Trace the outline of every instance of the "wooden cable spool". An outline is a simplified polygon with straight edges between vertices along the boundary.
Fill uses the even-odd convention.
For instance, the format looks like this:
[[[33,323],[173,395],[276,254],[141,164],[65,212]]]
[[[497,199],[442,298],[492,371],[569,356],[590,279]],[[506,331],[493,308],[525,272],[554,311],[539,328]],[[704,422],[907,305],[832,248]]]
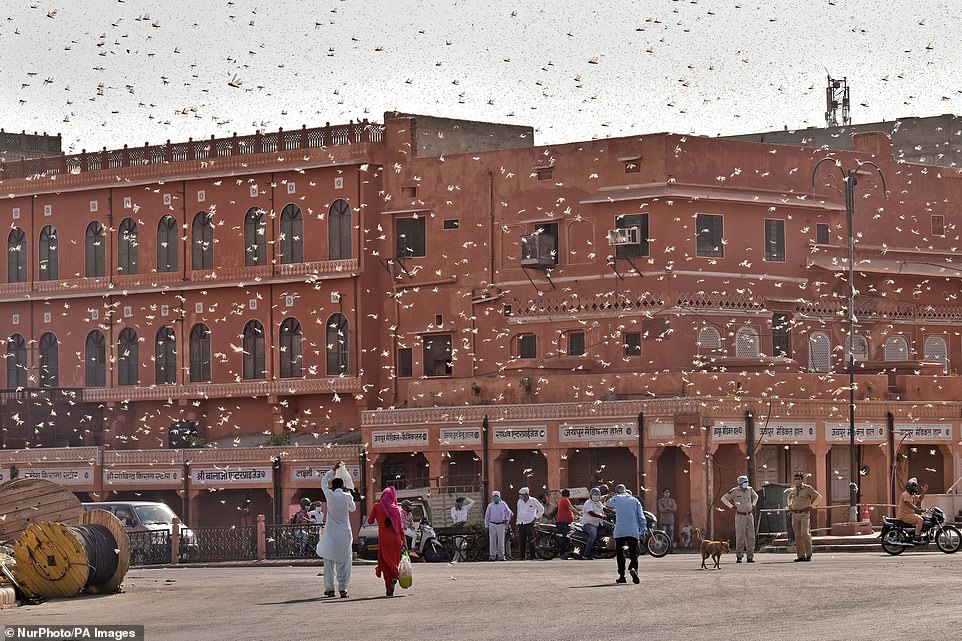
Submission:
[[[0,542],[14,543],[30,524],[40,521],[80,524],[84,512],[82,504],[71,491],[56,483],[41,479],[14,479],[0,484]]]
[[[102,510],[92,510],[82,516],[83,523],[77,526],[48,522],[39,522],[29,525],[14,545],[14,556],[17,562],[16,580],[29,595],[52,598],[77,596],[82,590],[91,593],[110,593],[119,588],[129,568],[129,540],[120,521],[112,513]]]
[[[102,584],[87,586],[87,592],[94,593],[110,593],[116,591],[120,586],[129,568],[130,560],[130,547],[129,538],[122,523],[115,515],[108,511],[99,509],[93,509],[84,513],[82,520],[83,524],[101,525],[107,528],[113,536],[116,544],[117,558],[117,567],[112,577]]]

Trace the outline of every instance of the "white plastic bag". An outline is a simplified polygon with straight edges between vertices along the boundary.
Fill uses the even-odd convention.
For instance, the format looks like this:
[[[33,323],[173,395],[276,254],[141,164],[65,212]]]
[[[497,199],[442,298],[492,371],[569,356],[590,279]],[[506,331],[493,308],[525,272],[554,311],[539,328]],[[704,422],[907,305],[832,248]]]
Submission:
[[[319,532],[318,542],[315,549],[317,556],[321,558],[325,558],[325,549],[324,545],[325,541],[324,532],[324,528],[322,527]]]
[[[346,467],[342,465],[335,470],[335,478],[339,478],[343,480],[345,490],[354,490],[355,486],[350,471]]]
[[[404,589],[410,588],[413,582],[413,567],[408,552],[404,550],[398,568],[398,572],[399,576],[398,581],[399,585]]]

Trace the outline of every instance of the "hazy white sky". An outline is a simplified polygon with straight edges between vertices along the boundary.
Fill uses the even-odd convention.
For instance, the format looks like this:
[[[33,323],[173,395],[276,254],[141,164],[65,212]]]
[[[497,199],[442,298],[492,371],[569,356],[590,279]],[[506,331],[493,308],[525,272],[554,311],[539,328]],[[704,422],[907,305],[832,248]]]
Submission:
[[[825,70],[852,82],[854,122],[962,111],[960,22],[951,2],[842,0],[801,2],[774,0],[637,0],[630,2],[480,1],[237,0],[144,2],[135,0],[5,0],[0,7],[0,128],[62,133],[67,151],[250,132],[257,128],[293,128],[366,117],[380,121],[385,109],[533,125],[539,144],[667,130],[714,135],[823,124]]]

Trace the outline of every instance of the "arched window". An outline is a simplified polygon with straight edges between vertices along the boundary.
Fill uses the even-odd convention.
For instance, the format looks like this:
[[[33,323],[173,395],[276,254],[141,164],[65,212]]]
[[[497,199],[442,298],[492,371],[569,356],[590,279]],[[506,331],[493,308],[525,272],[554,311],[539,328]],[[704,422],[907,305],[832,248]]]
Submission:
[[[138,243],[138,232],[137,223],[131,218],[127,218],[122,221],[118,231],[118,273],[123,274],[134,274],[138,273],[139,252]]]
[[[888,337],[884,346],[884,361],[906,361],[909,359],[908,350],[908,344],[905,338],[900,335]]]
[[[267,229],[265,212],[259,208],[250,208],[246,215],[244,231],[245,241],[245,265],[254,266],[266,265],[268,257],[267,246]]]
[[[46,225],[41,231],[39,243],[39,277],[41,281],[55,280],[59,277],[58,244],[57,231],[52,225]]]
[[[810,371],[820,373],[826,373],[831,371],[831,342],[829,336],[823,332],[815,332],[809,335],[809,367]]]
[[[176,338],[174,330],[167,325],[159,329],[156,335],[155,352],[155,380],[157,384],[177,384],[177,361]]]
[[[861,335],[856,335],[855,338],[854,344],[851,348],[851,353],[852,357],[856,363],[867,361],[869,352],[868,347],[868,341],[866,337]],[[846,364],[850,347],[850,339],[846,338],[845,344],[846,352]]]
[[[158,222],[157,247],[157,272],[175,272],[178,268],[178,247],[180,238],[177,221],[171,216],[165,216]]]
[[[350,351],[349,344],[350,336],[348,323],[346,317],[336,312],[327,320],[326,331],[327,374],[332,376],[345,374],[349,372],[349,361]]]
[[[200,270],[213,269],[214,239],[214,230],[211,213],[205,212],[199,212],[194,218],[192,226],[192,262],[191,266],[193,270]]]
[[[106,275],[106,266],[105,231],[103,225],[98,221],[93,221],[87,226],[85,236],[85,276],[90,277],[102,277]]]
[[[15,227],[10,232],[8,236],[8,282],[12,283],[27,282],[27,260],[28,246],[25,233],[21,228]]]
[[[247,323],[244,329],[243,338],[244,361],[243,366],[243,380],[261,380],[266,378],[265,343],[264,328],[260,322],[254,320]]]
[[[211,378],[211,337],[209,328],[204,323],[198,323],[192,329],[190,335],[190,382],[209,382]]]
[[[946,340],[941,336],[928,336],[925,341],[924,346],[924,360],[931,362],[940,362],[943,366],[943,373],[948,373],[949,365]]]
[[[106,385],[106,342],[103,333],[98,330],[93,330],[87,335],[85,343],[85,383],[87,387],[102,387]]]
[[[352,258],[352,209],[344,199],[337,199],[330,207],[328,219],[329,243],[329,260],[348,259]]]
[[[22,335],[18,334],[14,334],[8,340],[6,355],[7,381],[7,388],[13,390],[26,387],[27,383],[27,350],[25,341]]]
[[[759,340],[757,331],[752,328],[744,327],[737,330],[736,334],[735,349],[735,356],[741,358],[751,358],[759,356]]]
[[[293,204],[289,204],[282,210],[280,225],[280,263],[285,264],[303,262],[304,256],[303,242],[304,238],[303,225],[303,218],[300,208]]]
[[[697,344],[699,350],[716,350],[721,349],[721,339],[719,331],[713,327],[703,327],[698,331]]]
[[[293,378],[302,376],[302,329],[300,323],[294,318],[288,318],[280,325],[280,378]]]
[[[46,388],[55,388],[59,386],[59,343],[55,334],[49,332],[42,335],[40,340],[39,347],[38,363],[39,369],[39,382],[41,387]]]
[[[518,358],[527,359],[537,358],[537,335],[530,333],[524,333],[526,334],[521,334],[516,337],[516,353]]]
[[[118,385],[137,385],[139,382],[139,352],[138,337],[135,331],[131,328],[126,328],[120,332],[119,341],[119,347],[117,356],[118,380]]]

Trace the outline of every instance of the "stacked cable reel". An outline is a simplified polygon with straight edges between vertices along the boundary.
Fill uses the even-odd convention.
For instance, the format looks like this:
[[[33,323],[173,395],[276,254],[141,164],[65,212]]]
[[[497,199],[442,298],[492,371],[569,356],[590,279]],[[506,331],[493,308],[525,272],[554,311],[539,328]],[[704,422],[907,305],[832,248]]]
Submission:
[[[0,485],[0,515],[6,515],[0,524],[0,541],[12,542],[15,565],[11,574],[15,584],[26,597],[62,598],[75,596],[81,593],[110,593],[118,590],[129,567],[129,540],[119,519],[109,512],[97,509],[86,512],[74,494],[56,483],[39,479],[16,479]]]

